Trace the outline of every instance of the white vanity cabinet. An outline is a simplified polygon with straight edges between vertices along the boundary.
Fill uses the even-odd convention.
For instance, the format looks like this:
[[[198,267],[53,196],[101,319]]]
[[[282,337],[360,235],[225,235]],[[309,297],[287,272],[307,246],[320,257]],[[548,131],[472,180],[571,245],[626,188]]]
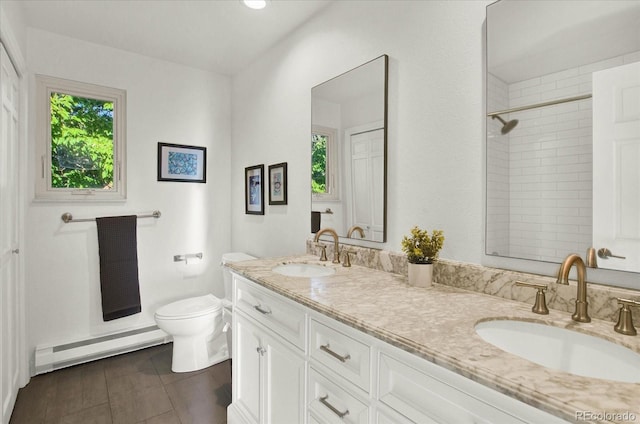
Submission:
[[[235,289],[233,371],[233,399],[229,410],[228,423],[314,424],[319,423],[377,424],[442,423],[561,423],[565,421],[364,333],[266,289],[238,275],[234,277]]]

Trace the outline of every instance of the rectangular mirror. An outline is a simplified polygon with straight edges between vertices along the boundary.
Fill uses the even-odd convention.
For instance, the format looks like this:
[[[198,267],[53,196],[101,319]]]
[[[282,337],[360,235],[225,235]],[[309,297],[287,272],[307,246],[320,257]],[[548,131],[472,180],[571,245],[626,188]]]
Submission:
[[[348,236],[375,242],[386,242],[386,166],[387,136],[387,90],[388,56],[384,55],[312,88],[311,150],[312,200],[312,232],[316,232],[319,227],[331,227],[349,244]],[[354,230],[355,226],[361,228],[362,232]]]
[[[571,252],[583,256],[591,246],[596,250],[597,267],[640,273],[640,1],[553,1],[501,0],[487,7],[487,104],[486,139],[487,169],[486,254],[559,263]]]

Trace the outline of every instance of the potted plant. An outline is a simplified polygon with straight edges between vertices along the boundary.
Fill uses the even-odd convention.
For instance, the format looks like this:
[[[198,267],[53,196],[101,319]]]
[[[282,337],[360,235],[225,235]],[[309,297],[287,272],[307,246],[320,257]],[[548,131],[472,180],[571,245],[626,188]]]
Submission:
[[[410,236],[404,236],[402,240],[402,251],[407,255],[409,284],[424,287],[430,286],[432,282],[433,262],[437,260],[439,252],[443,245],[445,239],[442,230],[433,230],[431,236],[427,230],[422,230],[418,226],[414,226],[411,230]]]

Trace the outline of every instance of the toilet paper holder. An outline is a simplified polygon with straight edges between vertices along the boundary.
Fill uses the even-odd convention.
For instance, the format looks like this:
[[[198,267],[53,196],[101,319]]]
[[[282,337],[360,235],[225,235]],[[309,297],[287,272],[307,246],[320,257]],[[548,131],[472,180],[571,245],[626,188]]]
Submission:
[[[188,262],[188,259],[192,259],[196,258],[198,259],[202,259],[204,253],[200,252],[198,253],[194,253],[178,255],[174,255],[173,259],[175,263],[176,262],[182,262],[180,261]]]

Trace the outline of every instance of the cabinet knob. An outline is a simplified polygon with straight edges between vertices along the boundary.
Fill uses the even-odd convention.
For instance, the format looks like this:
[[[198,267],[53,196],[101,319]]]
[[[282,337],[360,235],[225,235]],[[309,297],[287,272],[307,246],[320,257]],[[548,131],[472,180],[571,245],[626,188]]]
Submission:
[[[256,347],[258,348],[256,349],[258,353],[263,357],[266,352],[267,351],[263,348],[259,346],[260,347]]]

